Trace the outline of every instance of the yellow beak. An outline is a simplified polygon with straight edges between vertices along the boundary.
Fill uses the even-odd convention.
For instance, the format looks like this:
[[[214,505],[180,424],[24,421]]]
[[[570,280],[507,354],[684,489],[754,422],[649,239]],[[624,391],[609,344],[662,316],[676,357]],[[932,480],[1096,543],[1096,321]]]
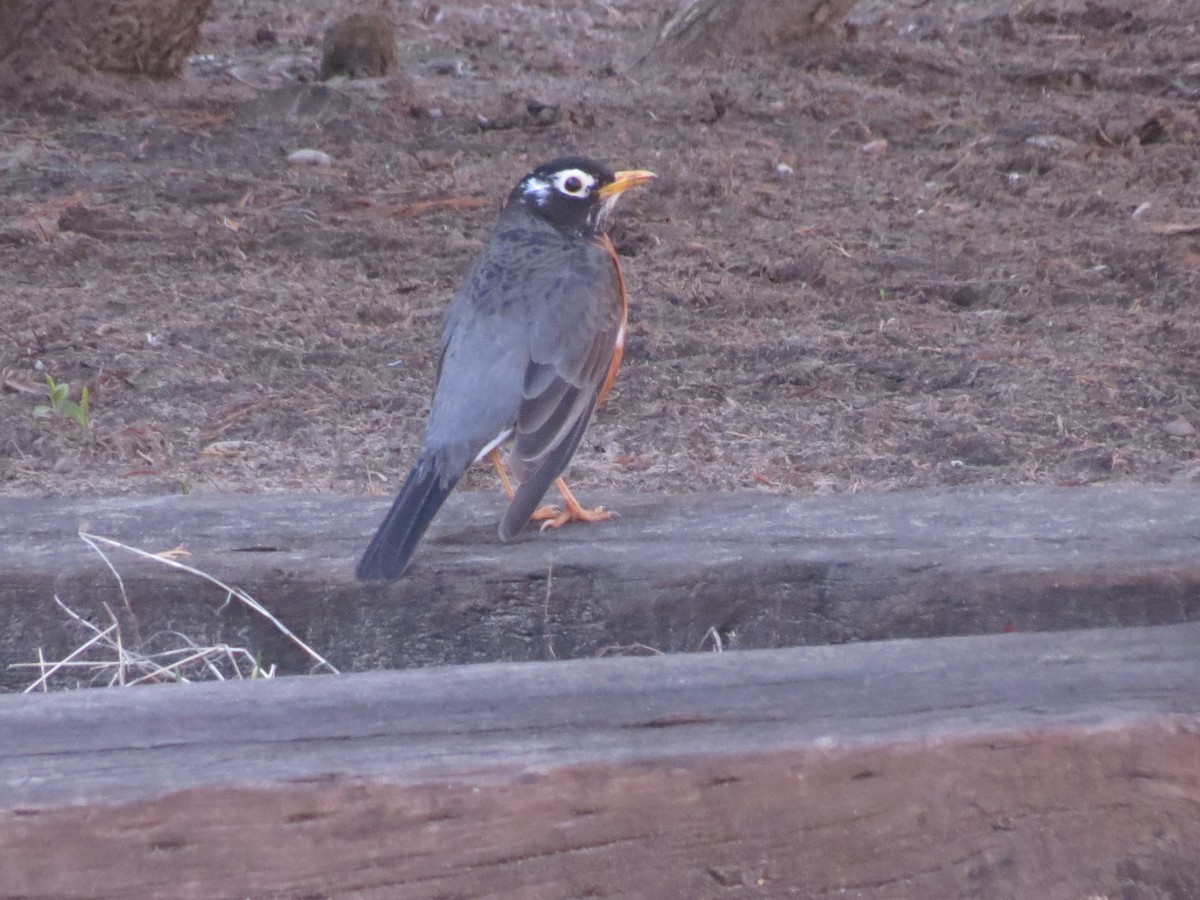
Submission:
[[[598,196],[603,200],[616,196],[628,189],[645,183],[657,177],[655,173],[645,170],[627,170],[615,172],[615,178],[613,182],[599,189]]]

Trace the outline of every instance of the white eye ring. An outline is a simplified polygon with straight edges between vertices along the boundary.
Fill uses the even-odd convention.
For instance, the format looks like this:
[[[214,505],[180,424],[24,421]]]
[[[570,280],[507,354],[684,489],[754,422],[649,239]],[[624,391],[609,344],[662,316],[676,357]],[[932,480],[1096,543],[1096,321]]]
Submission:
[[[577,198],[587,196],[596,185],[596,178],[579,169],[572,168],[560,171],[554,174],[552,181],[554,189],[560,193],[568,196]]]

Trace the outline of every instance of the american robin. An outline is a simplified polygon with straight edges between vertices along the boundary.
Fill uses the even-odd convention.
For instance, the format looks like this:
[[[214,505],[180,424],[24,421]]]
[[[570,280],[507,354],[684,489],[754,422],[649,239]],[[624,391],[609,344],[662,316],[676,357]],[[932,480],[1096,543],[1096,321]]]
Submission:
[[[615,171],[586,157],[566,157],[541,165],[523,178],[510,194],[485,250],[474,262],[447,310],[435,388],[419,459],[358,564],[359,580],[395,580],[402,574],[427,527],[469,465],[490,455],[511,502],[498,527],[501,540],[510,540],[534,517],[547,519],[543,527],[556,527],[571,520],[598,521],[613,515],[602,508],[586,510],[576,500],[561,477],[578,446],[595,408],[604,401],[615,379],[622,355],[627,313],[626,294],[616,252],[604,229],[619,194],[656,176],[645,170]],[[564,501],[563,510],[537,508],[551,484],[556,483]],[[509,463],[519,485],[514,490],[497,449],[511,438]]]

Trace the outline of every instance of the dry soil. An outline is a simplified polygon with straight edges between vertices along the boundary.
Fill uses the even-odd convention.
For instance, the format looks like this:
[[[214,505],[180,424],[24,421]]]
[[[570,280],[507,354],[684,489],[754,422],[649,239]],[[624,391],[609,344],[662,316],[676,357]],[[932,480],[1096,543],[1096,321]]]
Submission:
[[[632,296],[626,367],[571,467],[580,489],[653,493],[741,489],[799,493],[892,490],[961,483],[1082,485],[1112,481],[1200,483],[1200,3],[933,2],[863,3],[827,45],[662,68],[646,61],[661,5],[645,1],[410,4],[396,10],[399,71],[383,80],[317,84],[320,34],[350,3],[217,0],[198,52],[176,83],[48,74],[6,83],[0,102],[0,494],[105,494],[194,490],[392,492],[415,457],[430,389],[443,309],[510,187],[537,162],[579,150],[621,167],[650,167],[661,179],[623,200],[613,228]],[[48,377],[91,390],[88,429],[57,413],[36,418]],[[288,162],[300,148],[328,153],[330,166]],[[496,490],[487,471],[478,471],[467,487]]]

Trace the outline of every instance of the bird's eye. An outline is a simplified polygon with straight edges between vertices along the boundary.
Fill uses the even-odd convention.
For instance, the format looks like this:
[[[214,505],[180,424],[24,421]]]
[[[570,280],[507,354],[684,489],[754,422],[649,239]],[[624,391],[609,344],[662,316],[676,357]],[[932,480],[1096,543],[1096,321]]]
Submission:
[[[576,168],[566,168],[555,173],[552,179],[553,188],[561,195],[573,198],[586,198],[596,186],[596,179],[590,174],[583,170]]]

